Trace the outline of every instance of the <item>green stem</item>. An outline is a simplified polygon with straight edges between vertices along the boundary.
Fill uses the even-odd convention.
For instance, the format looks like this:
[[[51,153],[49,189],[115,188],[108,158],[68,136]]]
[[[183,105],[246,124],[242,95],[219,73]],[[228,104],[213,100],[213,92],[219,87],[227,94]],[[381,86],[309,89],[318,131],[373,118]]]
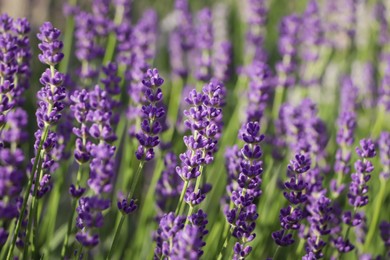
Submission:
[[[218,257],[218,260],[222,260],[227,259],[227,251],[229,250],[227,250],[232,233],[233,232],[230,232],[229,228],[225,229],[227,230],[227,234],[224,235],[225,239],[223,243],[223,247]]]
[[[40,160],[43,143],[46,139],[48,134],[48,126],[45,126],[38,148],[37,154],[33,165],[30,178],[23,199],[22,207],[21,208],[14,233],[12,239],[11,245],[8,251],[6,260],[10,260],[13,255],[13,251],[16,243],[17,237],[21,227],[21,225],[24,215],[25,209],[26,211],[27,202],[29,198],[30,192],[37,167]]]
[[[280,247],[279,244],[272,258],[274,260],[275,260],[280,250],[281,245]]]
[[[73,220],[76,211],[78,200],[77,198],[74,198],[74,203],[73,201],[72,209],[68,222],[67,233],[65,237],[63,245],[61,251],[61,258],[64,259],[65,259],[65,257],[68,245],[69,238],[72,232]],[[84,165],[80,164],[78,170],[76,179],[76,184],[79,189],[80,186],[81,178],[83,170],[83,166]]]
[[[199,187],[202,181],[201,182],[202,178],[202,174],[204,166],[202,164],[199,168],[200,175],[198,177],[196,181],[195,188],[194,187],[194,192],[197,192],[199,189]],[[188,205],[190,206],[189,209],[186,220],[185,225],[187,225],[189,221],[189,217],[192,215],[194,208],[192,205]]]
[[[184,82],[183,82],[182,78],[180,78],[173,81],[173,86],[171,92],[170,99],[169,97],[168,114],[168,118],[172,124],[176,121],[179,110],[178,108],[179,108]],[[166,141],[171,141],[174,134],[175,129],[174,125],[171,126],[164,134],[163,136]]]
[[[274,120],[278,118],[279,112],[280,107],[282,103],[284,94],[284,87],[282,86],[277,86],[276,88],[274,100],[272,111],[272,115]]]
[[[116,38],[116,34],[115,32],[111,32],[109,35],[105,53],[102,64],[105,65],[110,61],[112,60],[115,50],[117,40]],[[124,6],[120,5],[117,5],[116,8],[115,12],[114,23],[115,25],[119,25],[122,22],[124,14]]]
[[[385,112],[386,114],[385,108],[381,105],[379,105],[378,110],[378,115],[374,124],[372,132],[372,136],[375,138],[377,138],[379,136],[381,129],[382,131],[383,122],[385,118]]]
[[[23,259],[28,259],[28,251],[29,247],[28,246],[30,242],[30,238],[31,232],[33,232],[33,237],[31,242],[32,248],[32,257],[34,257],[36,252],[34,251],[36,250],[35,245],[35,235],[34,233],[35,229],[37,220],[38,222],[37,213],[37,205],[38,201],[36,197],[37,193],[36,194],[37,186],[39,185],[34,185],[34,191],[31,204],[30,203],[29,211],[29,215],[27,229],[25,238],[27,246],[24,247],[23,255]],[[38,177],[38,181],[41,177],[42,170],[41,169],[42,161],[41,158],[38,164],[37,175]],[[34,227],[33,231],[32,231],[33,225]],[[37,183],[37,181],[34,182]]]
[[[184,203],[184,197],[187,189],[189,185],[189,181],[187,179],[184,183],[181,193],[178,203],[178,204],[175,211],[175,215],[177,215],[181,213],[181,210]]]
[[[119,223],[115,231],[113,240],[108,254],[106,259],[109,260],[110,260],[113,252],[117,243],[118,237],[124,221],[126,215],[122,213],[122,215]],[[141,160],[137,171],[135,175],[135,178],[132,183],[130,190],[128,194],[127,199],[128,200],[132,197],[130,196],[134,196],[134,193],[141,174],[142,169],[144,165],[145,161]]]
[[[64,39],[64,45],[63,49],[64,57],[59,67],[59,71],[63,73],[66,73],[68,69],[70,58],[71,50],[72,52],[73,33],[75,25],[74,17],[73,16],[69,16],[66,22],[66,25]],[[77,4],[77,0],[69,0],[69,4],[70,6],[74,6]]]
[[[371,244],[371,242],[378,229],[377,228],[380,212],[383,209],[382,204],[385,198],[386,190],[386,186],[387,182],[385,180],[381,179],[381,185],[380,190],[376,199],[373,216],[370,224],[368,233],[365,241],[364,248],[363,252],[366,252]]]
[[[83,247],[81,243],[79,249],[77,253],[76,260],[79,260],[81,256],[83,249]]]

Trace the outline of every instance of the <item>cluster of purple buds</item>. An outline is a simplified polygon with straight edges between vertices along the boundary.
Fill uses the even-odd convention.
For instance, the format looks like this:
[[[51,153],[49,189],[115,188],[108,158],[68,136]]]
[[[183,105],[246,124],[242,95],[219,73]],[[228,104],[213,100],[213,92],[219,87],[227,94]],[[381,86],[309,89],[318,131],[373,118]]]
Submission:
[[[328,140],[328,136],[325,123],[318,117],[316,105],[309,99],[304,99],[299,105],[295,107],[289,104],[284,104],[281,108],[279,115],[279,120],[278,125],[280,128],[280,132],[285,135],[286,141],[292,151],[296,153],[304,152],[309,154],[315,156],[316,160],[320,160],[320,158],[324,157],[325,149]]]
[[[207,222],[207,216],[201,209],[199,211],[191,215],[188,220],[189,224],[185,225],[186,218],[182,216],[177,216],[172,212],[163,216],[160,221],[158,230],[155,235],[155,240],[157,243],[154,256],[154,259],[165,259],[166,257],[177,260],[182,259],[186,259],[195,260],[200,258],[203,253],[202,249],[205,244],[203,237],[209,233],[206,229]]]
[[[35,134],[36,141],[34,147],[37,157],[41,152],[41,157],[38,163],[40,166],[41,172],[32,173],[33,175],[37,174],[41,176],[37,190],[40,198],[51,189],[50,175],[54,170],[53,150],[58,144],[57,134],[50,129],[55,126],[61,117],[61,112],[65,107],[64,101],[66,97],[66,91],[63,85],[64,75],[56,70],[55,67],[63,58],[62,48],[63,44],[59,39],[61,33],[58,29],[53,27],[51,23],[46,22],[40,27],[40,31],[37,35],[41,42],[38,46],[42,53],[38,55],[41,62],[50,66],[41,76],[40,83],[44,86],[37,92],[38,104],[38,108],[36,112],[38,127],[39,128]],[[33,164],[36,158],[32,159]],[[40,150],[40,145],[43,150]]]
[[[213,33],[212,20],[212,13],[209,8],[205,8],[198,12],[197,19],[198,23],[196,28],[196,32],[197,40],[195,46],[195,55],[196,60],[195,75],[196,78],[201,81],[206,82],[210,80],[212,76],[212,57],[211,53],[213,46],[214,37]]]
[[[267,60],[267,54],[264,49],[264,40],[265,28],[267,20],[267,9],[265,0],[246,0],[247,14],[247,27],[248,25],[246,37],[247,49],[247,54],[250,62],[254,60],[264,62]]]
[[[165,114],[165,108],[158,105],[162,101],[163,95],[161,88],[160,88],[164,81],[159,75],[157,69],[149,69],[146,74],[144,79],[142,82],[144,86],[143,91],[145,103],[142,107],[142,117],[141,128],[142,132],[136,134],[139,144],[136,154],[137,159],[140,160],[151,161],[154,157],[154,149],[160,142],[159,135],[162,130],[162,126],[158,119],[162,118]]]
[[[231,42],[228,36],[229,32],[228,23],[228,8],[226,4],[220,3],[215,5],[214,6],[212,11],[213,13],[213,28],[214,40],[213,44],[212,57],[213,77],[223,82],[227,82],[232,74],[232,70],[231,66],[233,55],[232,56],[233,47]]]
[[[282,57],[282,61],[278,62],[276,66],[277,73],[278,77],[278,81],[277,85],[281,87],[289,87],[294,86],[295,80],[294,72],[296,68],[296,62],[298,39],[298,35],[299,29],[301,22],[301,18],[294,14],[289,16],[284,17],[281,23],[280,27],[279,50]]]
[[[84,247],[91,248],[95,246],[99,243],[99,238],[98,234],[91,233],[92,228],[99,228],[103,226],[103,216],[102,211],[110,207],[110,202],[104,199],[100,199],[96,196],[92,197],[82,197],[79,201],[79,205],[77,209],[78,216],[76,221],[76,225],[81,231],[76,234],[76,238]]]
[[[360,142],[360,147],[356,147],[356,152],[360,159],[355,162],[355,167],[356,173],[351,174],[352,180],[349,187],[348,198],[348,203],[355,209],[352,211],[346,211],[342,216],[342,220],[347,226],[352,227],[356,227],[362,224],[364,220],[364,214],[360,212],[357,212],[357,209],[363,207],[368,204],[369,199],[368,196],[368,186],[367,184],[371,177],[370,173],[375,169],[371,161],[367,160],[376,156],[375,144],[369,139],[362,139]],[[343,238],[341,234],[338,237],[334,238],[332,242],[337,250],[341,253],[345,253],[350,251],[354,249],[354,245],[350,243],[348,237]]]
[[[222,129],[222,106],[224,105],[225,91],[223,84],[212,80],[210,83],[205,85],[202,92],[197,92],[194,88],[186,99],[187,103],[192,106],[189,110],[183,111],[186,118],[185,124],[186,128],[191,130],[192,135],[184,137],[184,142],[188,150],[180,155],[181,163],[181,167],[176,167],[176,172],[184,181],[189,182],[198,178],[201,174],[204,165],[210,164],[213,160],[213,155],[217,150],[217,145]],[[205,194],[212,188],[208,185],[204,185],[199,191],[195,191],[193,186],[188,187],[185,199],[190,205],[195,205],[200,203],[205,198]]]
[[[317,61],[319,54],[320,48],[323,41],[323,32],[322,25],[320,17],[319,8],[317,1],[312,0],[307,3],[306,9],[302,16],[302,26],[299,31],[300,41],[300,48],[299,53],[302,61],[306,62],[301,66],[300,77],[301,84],[304,86],[312,86],[318,83],[318,79],[314,72],[309,68]]]
[[[245,131],[240,135],[245,143],[244,147],[240,151],[241,154],[237,154],[233,148],[231,155],[233,157],[228,159],[229,163],[228,167],[229,177],[228,194],[230,194],[229,202],[233,207],[226,207],[224,211],[228,222],[231,226],[233,236],[238,239],[234,247],[234,257],[238,259],[244,258],[251,252],[252,248],[246,244],[255,238],[254,232],[258,215],[255,200],[260,197],[261,193],[262,174],[263,170],[261,157],[263,153],[260,144],[264,139],[264,135],[260,134],[260,126],[258,122],[250,122],[245,125]]]
[[[14,107],[22,102],[22,94],[29,86],[29,78],[31,73],[29,65],[31,57],[31,53],[29,39],[27,35],[30,31],[30,25],[26,19],[18,19],[14,20],[6,14],[1,14],[0,19],[0,90],[0,133],[6,122],[6,114]]]
[[[367,182],[370,180],[371,176],[370,174],[374,169],[372,162],[367,160],[376,156],[375,145],[370,139],[362,139],[360,142],[360,147],[356,147],[356,153],[361,159],[355,162],[355,167],[356,173],[351,174],[352,181],[349,188],[348,197],[350,205],[354,207],[362,207],[368,204],[368,199],[368,195],[367,197],[368,189]]]
[[[93,14],[83,11],[81,11],[76,14],[75,19],[76,28],[75,26],[76,49],[75,54],[81,65],[80,71],[78,71],[80,78],[84,81],[93,80],[98,74],[98,70],[95,66],[94,61],[102,57],[104,53],[104,48],[98,44],[98,29],[95,17]]]
[[[285,199],[286,198],[290,204],[288,207],[281,209],[279,217],[282,229],[278,231],[272,233],[272,237],[277,245],[282,246],[289,246],[295,242],[293,238],[291,233],[288,233],[289,230],[298,230],[301,224],[300,223],[304,216],[304,213],[301,207],[302,203],[303,204],[307,201],[307,197],[305,193],[308,183],[304,181],[304,177],[302,175],[308,171],[309,171],[311,163],[310,157],[306,155],[302,154],[296,154],[294,159],[290,161],[290,163],[288,166],[288,175],[290,175],[290,180],[284,183],[285,188],[288,190],[284,192]]]
[[[307,259],[310,259],[310,255],[315,256],[311,259],[319,259],[323,257],[323,253],[322,250],[327,244],[324,236],[328,235],[331,232],[329,223],[331,220],[331,215],[332,209],[331,204],[331,200],[321,194],[319,198],[309,197],[310,203],[307,208],[310,214],[307,218],[310,225],[309,234],[306,243],[306,255]]]
[[[188,58],[189,52],[193,49],[194,45],[194,33],[193,35],[194,28],[192,19],[192,15],[190,10],[189,5],[187,0],[175,0],[175,14],[177,23],[174,29],[171,33],[169,37],[169,41],[170,63],[174,75],[184,78],[187,77],[189,68],[188,67]]]
[[[379,149],[380,153],[380,158],[383,169],[380,175],[382,179],[388,180],[390,177],[390,133],[388,132],[382,132],[380,135],[378,142]]]
[[[249,87],[247,95],[248,103],[246,110],[247,118],[246,122],[250,122],[252,121],[260,123],[265,111],[272,87],[273,87],[273,78],[271,72],[269,68],[266,64],[262,62],[258,62],[254,61],[247,69],[247,73],[249,78]]]
[[[176,170],[177,160],[176,155],[172,152],[168,152],[164,158],[164,163],[165,169],[162,171],[160,179],[158,181],[156,188],[156,202],[159,209],[163,212],[167,212],[167,204],[169,203],[169,199],[175,199],[179,195],[182,188],[181,185],[182,183],[180,177],[176,174]]]
[[[112,99],[109,92],[95,85],[95,88],[89,91],[83,90],[77,90],[72,94],[70,98],[72,102],[71,108],[75,118],[79,125],[72,130],[77,137],[74,155],[80,167],[89,162],[90,173],[87,183],[90,189],[94,191],[95,195],[87,197],[81,197],[85,191],[78,182],[78,186],[71,185],[70,192],[73,198],[80,198],[78,209],[77,226],[80,230],[75,237],[83,246],[90,247],[97,245],[99,240],[97,234],[94,234],[93,229],[100,228],[103,222],[103,216],[101,212],[109,207],[110,204],[108,200],[102,198],[102,194],[111,192],[112,188],[112,181],[115,174],[115,169],[114,156],[116,148],[110,144],[117,139],[111,124],[113,117],[113,110],[115,103]],[[96,218],[92,216],[96,216],[99,221],[98,223],[93,222],[89,223],[85,222],[90,218]],[[121,204],[123,210],[127,211],[131,205]],[[115,84],[115,82],[106,81],[105,86]]]
[[[382,221],[380,224],[379,228],[380,230],[380,235],[384,243],[385,247],[387,251],[387,256],[390,256],[390,223],[385,221]]]
[[[379,103],[386,111],[390,111],[390,59],[388,59],[386,63],[386,67],[384,73],[380,88],[379,89]]]

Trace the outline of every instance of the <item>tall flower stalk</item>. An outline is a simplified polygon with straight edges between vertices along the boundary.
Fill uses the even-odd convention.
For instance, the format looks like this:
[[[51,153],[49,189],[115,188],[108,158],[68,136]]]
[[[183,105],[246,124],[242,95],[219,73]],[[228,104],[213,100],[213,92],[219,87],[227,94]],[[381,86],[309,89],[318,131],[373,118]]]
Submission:
[[[37,96],[40,101],[38,109],[36,113],[38,126],[39,130],[35,133],[36,141],[34,147],[36,156],[32,159],[33,164],[30,173],[30,177],[24,197],[20,215],[16,224],[14,236],[8,252],[7,259],[12,257],[17,235],[19,231],[23,217],[23,212],[25,212],[31,189],[33,186],[32,196],[32,200],[28,217],[29,227],[27,231],[26,239],[29,240],[29,236],[31,232],[31,223],[37,224],[38,219],[36,214],[37,204],[37,199],[40,198],[51,189],[50,178],[50,169],[54,162],[52,158],[51,151],[56,145],[56,134],[53,129],[61,117],[61,112],[64,108],[64,101],[66,94],[65,90],[62,86],[64,75],[58,72],[54,67],[63,59],[63,55],[61,51],[63,46],[62,42],[58,40],[61,32],[50,23],[46,22],[41,26],[40,31],[37,36],[41,42],[38,48],[43,52],[38,56],[41,62],[50,66],[42,75],[40,81],[43,87],[38,93]]]
[[[242,134],[242,138],[245,143],[244,147],[240,150],[241,161],[240,159],[238,174],[232,178],[227,188],[230,195],[230,205],[226,205],[225,212],[226,218],[230,228],[227,232],[226,237],[221,237],[224,242],[224,247],[220,254],[220,259],[224,259],[229,255],[227,247],[232,234],[238,240],[235,244],[234,249],[234,259],[244,259],[252,250],[252,246],[245,245],[255,238],[254,230],[258,216],[255,200],[259,198],[261,194],[261,188],[263,168],[261,158],[263,154],[260,144],[264,139],[264,135],[260,134],[260,125],[256,121],[245,124],[245,129]]]
[[[141,108],[142,113],[141,132],[137,133],[136,136],[139,142],[138,148],[135,154],[137,159],[139,160],[139,166],[137,171],[134,176],[132,184],[127,196],[118,202],[118,207],[122,215],[116,227],[113,240],[107,258],[110,259],[116,244],[122,226],[126,216],[127,215],[136,210],[137,207],[133,206],[135,203],[135,193],[143,167],[145,163],[151,160],[155,157],[154,149],[160,142],[159,134],[162,132],[162,126],[159,121],[165,114],[165,108],[159,105],[163,97],[161,87],[164,81],[160,76],[157,69],[149,69],[146,74],[142,82],[143,86],[143,94],[145,99],[145,103]]]

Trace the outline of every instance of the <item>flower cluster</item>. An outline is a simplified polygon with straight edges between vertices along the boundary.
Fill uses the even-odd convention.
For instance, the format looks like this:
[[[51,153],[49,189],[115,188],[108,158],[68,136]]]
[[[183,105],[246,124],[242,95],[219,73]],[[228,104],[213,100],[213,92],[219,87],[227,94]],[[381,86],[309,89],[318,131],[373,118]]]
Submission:
[[[238,239],[234,247],[234,254],[237,259],[246,257],[252,249],[247,243],[251,241],[256,237],[254,231],[258,215],[255,200],[260,197],[261,193],[262,174],[263,172],[261,157],[263,153],[260,144],[264,139],[264,135],[260,134],[260,126],[258,122],[250,122],[245,125],[245,132],[241,133],[245,144],[241,151],[241,159],[238,166],[233,166],[236,160],[234,151],[233,149],[232,158],[228,158],[228,161],[233,163],[228,165],[229,172],[233,172],[228,176],[234,177],[230,181],[227,192],[231,194],[229,199],[231,207],[225,207],[225,214],[228,222],[231,226],[233,236]]]
[[[61,111],[65,108],[64,100],[66,97],[66,91],[63,86],[64,76],[53,67],[58,64],[64,57],[62,50],[63,44],[59,39],[61,33],[58,29],[53,27],[51,23],[46,22],[40,27],[40,31],[37,35],[41,42],[38,46],[42,52],[38,57],[41,62],[50,66],[41,76],[40,83],[44,86],[36,93],[39,100],[36,115],[39,128],[35,134],[36,141],[34,145],[36,156],[32,161],[34,165],[39,165],[40,171],[33,172],[33,175],[37,174],[39,184],[37,196],[40,198],[51,189],[50,175],[53,171],[52,166],[54,165],[53,150],[58,144],[57,134],[50,129],[56,125],[61,117]],[[43,155],[40,157],[41,149]],[[34,161],[38,159],[38,163]]]
[[[161,88],[160,88],[164,81],[159,75],[157,69],[149,69],[146,74],[144,79],[142,82],[144,86],[143,92],[146,102],[142,107],[142,117],[141,128],[142,132],[136,134],[139,144],[138,148],[136,152],[136,156],[138,160],[144,160],[149,161],[154,158],[154,148],[160,143],[159,134],[162,130],[162,125],[158,120],[165,115],[165,108],[157,105],[162,101],[163,95]]]
[[[315,259],[319,259],[323,257],[322,249],[324,248],[326,244],[324,236],[328,235],[331,231],[329,225],[331,218],[331,213],[332,209],[331,204],[331,200],[323,195],[319,195],[321,197],[313,199],[311,196],[308,200],[312,200],[307,208],[310,214],[307,218],[310,225],[309,236],[306,242],[306,256],[309,260],[311,254]]]
[[[225,91],[222,83],[211,81],[209,84],[205,85],[202,92],[196,92],[196,90],[192,90],[186,100],[187,103],[192,106],[189,110],[185,110],[184,113],[187,118],[185,122],[186,127],[191,130],[192,135],[184,137],[184,142],[187,147],[187,151],[180,155],[182,165],[176,168],[177,174],[186,182],[197,179],[202,173],[203,166],[209,164],[213,161],[213,155],[217,150],[217,145],[222,129],[222,106],[224,102]],[[211,189],[208,185],[204,185],[203,188],[196,191],[193,186],[188,187],[186,195],[186,202],[192,205],[198,204],[205,198],[205,194]]]
[[[246,0],[247,14],[247,25],[248,27],[246,36],[247,50],[247,54],[250,61],[256,61],[265,62],[267,59],[267,54],[264,49],[265,26],[266,26],[268,10],[267,11],[266,1],[262,0]]]
[[[276,66],[278,77],[277,81],[278,81],[277,85],[283,87],[289,87],[293,86],[295,82],[295,78],[294,73],[296,66],[296,61],[295,61],[297,53],[298,34],[299,28],[301,22],[301,18],[296,15],[291,15],[283,18],[283,19],[280,25],[279,51],[281,54],[283,59]]]
[[[386,180],[390,178],[390,133],[388,132],[382,132],[379,138],[378,143],[380,154],[380,158],[383,168],[383,169],[380,175],[382,178]]]
[[[167,257],[171,259],[184,259],[197,260],[203,253],[202,248],[205,244],[203,241],[204,236],[209,232],[206,230],[207,220],[207,216],[202,210],[200,210],[188,217],[189,224],[185,225],[186,218],[181,216],[177,216],[172,212],[163,216],[160,221],[158,230],[155,235],[155,239],[157,244],[154,254],[154,259],[159,259]]]
[[[196,34],[197,40],[195,46],[196,62],[195,73],[195,77],[202,82],[206,82],[210,80],[212,76],[212,59],[211,50],[212,52],[214,38],[212,24],[212,13],[210,9],[206,8],[198,12],[197,19]]]
[[[289,230],[298,230],[301,224],[300,223],[304,216],[303,210],[300,206],[307,201],[307,197],[305,193],[308,183],[304,181],[303,174],[307,172],[310,168],[311,162],[310,158],[306,155],[302,154],[296,154],[294,159],[290,161],[290,163],[288,166],[288,174],[291,176],[289,181],[285,182],[284,185],[287,190],[283,193],[285,197],[291,205],[285,208],[281,209],[279,217],[282,229],[278,231],[272,233],[272,237],[276,243],[280,246],[288,246],[294,243],[294,240],[291,233],[288,233]]]

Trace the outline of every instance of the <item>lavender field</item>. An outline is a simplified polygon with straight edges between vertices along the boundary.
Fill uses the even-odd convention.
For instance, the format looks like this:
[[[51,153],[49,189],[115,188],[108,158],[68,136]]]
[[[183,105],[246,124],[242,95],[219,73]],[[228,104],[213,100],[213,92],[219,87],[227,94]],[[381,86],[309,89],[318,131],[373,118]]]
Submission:
[[[0,259],[47,259],[204,260],[247,259],[304,260],[329,259],[390,260],[390,0],[110,0],[0,0]]]

